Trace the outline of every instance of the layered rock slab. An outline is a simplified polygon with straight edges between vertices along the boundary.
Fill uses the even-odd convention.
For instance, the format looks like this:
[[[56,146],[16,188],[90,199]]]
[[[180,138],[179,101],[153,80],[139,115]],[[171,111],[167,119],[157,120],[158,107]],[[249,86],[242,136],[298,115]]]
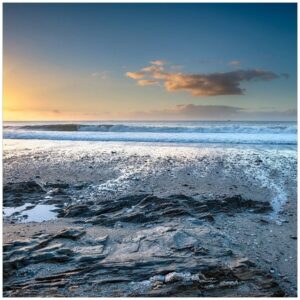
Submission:
[[[282,296],[283,292],[271,276],[263,272],[246,258],[232,250],[233,246],[227,236],[209,224],[193,224],[188,220],[174,220],[163,224],[150,226],[145,228],[128,224],[128,228],[112,228],[97,226],[88,226],[68,228],[54,234],[43,234],[5,244],[4,249],[4,296],[10,296],[99,296],[236,296]]]

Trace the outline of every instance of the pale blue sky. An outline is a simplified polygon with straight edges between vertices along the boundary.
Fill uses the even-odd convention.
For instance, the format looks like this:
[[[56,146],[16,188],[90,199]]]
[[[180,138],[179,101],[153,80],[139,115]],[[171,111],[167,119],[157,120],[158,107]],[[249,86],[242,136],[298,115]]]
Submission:
[[[176,105],[203,105],[232,106],[255,111],[278,111],[297,110],[297,4],[10,4],[4,4],[4,110],[8,113],[7,119],[23,117],[27,119],[49,118],[57,119],[138,118],[138,111],[151,113],[155,117],[155,111],[159,111],[176,109]],[[139,72],[154,60],[164,60],[163,72],[168,72],[168,78],[142,87],[137,80],[127,77],[125,72]],[[223,89],[217,95],[207,96],[208,90],[199,95],[192,94],[199,91],[199,81],[203,79],[216,90]],[[169,76],[179,72],[183,75],[184,85],[177,83],[173,91],[163,86],[168,83],[174,84],[174,78]],[[217,79],[209,73],[225,73],[232,72],[235,79],[237,71],[242,71],[234,83],[231,75]],[[236,85],[243,90],[243,94],[235,94],[226,89],[228,84]],[[266,73],[253,75],[245,74],[250,70],[259,70]],[[196,80],[198,81],[188,88],[186,80]],[[246,76],[251,76],[250,81],[245,81]],[[197,77],[185,77],[192,74]]]

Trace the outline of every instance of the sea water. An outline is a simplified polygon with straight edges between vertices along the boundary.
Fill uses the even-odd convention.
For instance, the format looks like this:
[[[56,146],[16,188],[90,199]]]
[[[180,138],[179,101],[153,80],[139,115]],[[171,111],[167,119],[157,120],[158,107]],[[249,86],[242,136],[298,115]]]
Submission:
[[[4,122],[3,135],[4,139],[29,139],[52,140],[99,141],[136,142],[175,143],[194,143],[217,144],[258,144],[281,145],[297,145],[297,126],[296,122],[274,122],[216,121],[208,121],[154,122],[111,122],[107,121],[105,122]]]

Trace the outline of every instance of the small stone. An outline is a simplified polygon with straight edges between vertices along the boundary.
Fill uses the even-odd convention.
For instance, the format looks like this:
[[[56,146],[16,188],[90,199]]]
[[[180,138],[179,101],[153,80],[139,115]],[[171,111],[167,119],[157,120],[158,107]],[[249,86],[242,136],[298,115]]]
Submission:
[[[182,279],[182,275],[180,273],[174,272],[170,272],[172,273],[168,273],[165,277],[165,282],[167,283],[171,283],[179,281]]]

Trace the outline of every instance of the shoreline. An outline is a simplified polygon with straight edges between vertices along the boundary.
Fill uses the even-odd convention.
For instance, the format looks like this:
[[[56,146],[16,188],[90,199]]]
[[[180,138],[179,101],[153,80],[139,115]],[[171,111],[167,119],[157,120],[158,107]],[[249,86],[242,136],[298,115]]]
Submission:
[[[126,222],[118,227],[118,221],[111,225],[92,225],[79,215],[74,218],[64,217],[39,223],[9,224],[9,219],[5,220],[3,227],[4,244],[16,239],[37,239],[35,234],[42,230],[43,234],[50,235],[65,228],[74,228],[81,227],[89,234],[99,228],[98,238],[108,234],[109,240],[97,260],[104,261],[118,253],[118,244],[135,248],[137,241],[128,242],[121,233],[126,228],[133,236],[140,235],[144,236],[143,240],[157,235],[159,241],[162,237],[156,231],[161,225],[172,229],[166,234],[171,240],[181,236],[180,243],[197,244],[208,240],[210,236],[219,235],[220,245],[210,245],[208,251],[214,253],[226,245],[234,253],[233,257],[222,256],[223,263],[237,262],[239,257],[248,257],[255,267],[262,271],[266,277],[271,276],[287,296],[296,296],[297,253],[296,168],[296,151],[290,148],[271,147],[266,149],[262,147],[224,147],[178,147],[163,145],[146,146],[105,143],[78,142],[74,148],[71,143],[49,141],[44,145],[39,145],[38,141],[26,141],[4,140],[4,184],[32,181],[43,187],[46,191],[37,193],[44,201],[36,200],[35,205],[46,203],[56,205],[64,200],[66,205],[57,206],[57,212],[62,214],[68,207],[88,204],[92,207],[102,207],[104,202],[127,197],[131,199],[140,194],[152,195],[159,198],[159,204],[172,195],[182,195],[201,202],[216,199],[219,206],[223,199],[241,195],[241,201],[250,199],[263,203],[271,203],[278,212],[274,219],[270,213],[254,213],[247,209],[217,213],[215,208],[209,212],[213,217],[213,222],[203,220],[196,226],[189,215],[175,216],[149,223]],[[161,284],[155,289],[162,292],[175,291],[178,287],[173,285],[170,291],[167,282]],[[207,259],[204,254],[191,254],[189,248],[180,256]],[[88,295],[83,287],[77,293],[64,291],[62,295]],[[69,241],[63,240],[73,250],[82,247],[87,247],[88,242],[84,239],[81,246],[71,245]],[[150,258],[143,248],[131,252]],[[212,295],[227,291],[227,287],[220,290],[222,280],[220,276],[219,287]],[[283,198],[274,206],[272,199],[281,193]],[[228,291],[244,295],[237,287],[231,286]],[[10,206],[14,203],[14,191],[15,185],[9,191],[11,199]],[[125,293],[142,293],[142,291],[127,291],[121,284],[120,288]],[[123,216],[128,213],[125,204],[119,212]],[[201,235],[199,228],[209,231],[206,236]],[[190,285],[195,293],[195,282],[191,279]],[[190,232],[193,238],[184,236],[183,232]],[[144,289],[144,293],[153,293],[152,284],[149,291]],[[216,264],[216,255],[211,253],[211,258]],[[30,270],[35,274],[36,270],[33,263]],[[21,202],[30,197],[35,197],[31,192]],[[105,286],[114,287],[113,283],[105,283]],[[50,270],[55,273],[56,267],[51,266]],[[172,234],[174,227],[178,235]],[[176,251],[171,247],[165,246],[171,251]],[[162,251],[161,245],[156,251]],[[175,264],[180,269],[178,260]],[[257,284],[257,291],[262,292]],[[182,214],[183,207],[178,208]],[[75,252],[77,256],[84,255]],[[158,205],[157,210],[163,209]],[[62,189],[63,184],[68,187]],[[107,278],[111,276],[108,271]],[[47,263],[41,263],[48,267]]]

